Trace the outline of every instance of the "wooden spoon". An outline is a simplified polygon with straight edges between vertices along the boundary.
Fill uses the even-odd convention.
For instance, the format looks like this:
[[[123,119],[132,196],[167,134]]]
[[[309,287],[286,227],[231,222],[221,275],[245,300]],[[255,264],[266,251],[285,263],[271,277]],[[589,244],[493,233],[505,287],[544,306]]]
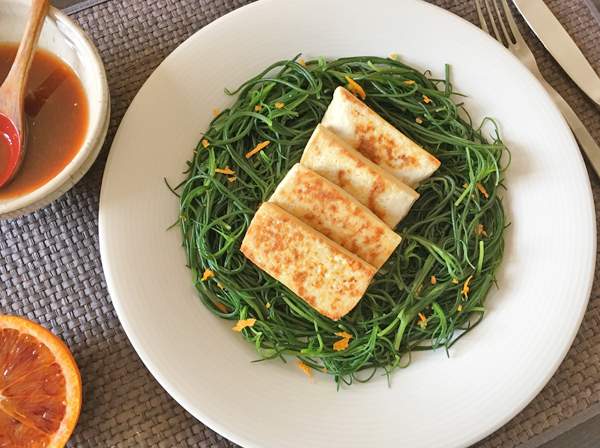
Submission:
[[[49,6],[49,0],[32,0],[30,15],[14,62],[4,82],[0,88],[0,188],[11,180],[19,169],[25,153],[26,131],[25,127],[24,104],[28,75],[36,46]]]

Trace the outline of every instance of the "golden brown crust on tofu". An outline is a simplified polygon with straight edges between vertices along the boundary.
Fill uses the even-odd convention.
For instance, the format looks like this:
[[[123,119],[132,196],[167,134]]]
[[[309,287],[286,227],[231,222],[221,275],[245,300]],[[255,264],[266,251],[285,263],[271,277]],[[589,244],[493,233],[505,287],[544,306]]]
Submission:
[[[241,246],[242,253],[258,267],[286,286],[320,313],[334,320],[338,320],[354,308],[365,292],[372,278],[376,272],[375,268],[274,204],[265,202],[257,211],[248,229]]]
[[[340,86],[335,90],[333,98],[322,120],[323,125],[347,141],[370,160],[386,169],[409,186],[414,186],[429,177],[440,165],[440,161],[402,133],[347,90]]]
[[[366,207],[344,190],[313,171],[297,163],[281,182],[269,201],[277,205],[375,267],[379,269],[392,253],[401,241],[400,237]]]
[[[339,186],[368,208],[391,228],[395,227],[398,223],[409,211],[419,194],[392,175],[362,155],[343,140],[323,126],[318,125],[311,137],[302,155],[301,164]]]

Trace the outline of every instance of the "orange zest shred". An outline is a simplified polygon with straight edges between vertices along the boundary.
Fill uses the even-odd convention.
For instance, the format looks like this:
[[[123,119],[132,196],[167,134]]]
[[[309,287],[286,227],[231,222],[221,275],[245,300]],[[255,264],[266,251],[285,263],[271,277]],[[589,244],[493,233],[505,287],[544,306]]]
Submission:
[[[435,275],[432,275],[431,278],[431,284],[434,285],[437,283],[437,279]]]
[[[219,168],[215,169],[215,172],[218,173],[228,175],[235,175],[235,172],[232,170],[227,166],[224,168]]]
[[[427,325],[427,320],[426,316],[422,313],[418,313],[418,315],[419,320],[418,325],[422,328],[420,329],[425,329]]]
[[[340,332],[335,333],[335,335],[344,338],[351,339],[352,337],[352,335],[344,331]]]
[[[212,270],[208,269],[206,269],[203,274],[201,281],[205,281],[215,276],[214,272]]]
[[[238,321],[234,327],[232,327],[232,330],[237,332],[241,332],[242,330],[246,328],[250,328],[254,326],[256,322],[256,318],[250,318],[248,319],[244,319],[238,320]]]
[[[431,100],[427,95],[423,95],[423,102],[427,104],[431,103]]]
[[[468,294],[470,290],[469,284],[471,281],[473,277],[471,274],[463,284],[462,293],[464,297],[468,297]]]
[[[333,350],[336,351],[342,351],[348,348],[349,342],[352,337],[352,335],[344,331],[335,333],[337,337],[338,336],[342,338],[333,344]]]
[[[215,117],[219,115],[220,114],[220,110],[217,108],[213,108],[212,111],[213,116]]]
[[[256,106],[255,104],[254,110],[255,112],[259,112],[262,111],[262,105],[258,104]]]
[[[354,80],[348,76],[344,76],[348,84],[347,85],[348,90],[359,96],[361,100],[365,100],[366,98],[366,93],[362,87]]]
[[[334,351],[341,351],[346,350],[349,344],[349,339],[345,338],[343,338],[333,344],[333,347]]]
[[[298,368],[307,376],[310,378],[312,378],[312,371],[310,367],[301,361],[299,360],[298,359],[297,364]]]
[[[207,139],[203,139],[201,142],[201,143],[204,148],[208,148],[208,147],[210,144],[208,140]]]
[[[419,320],[422,322],[426,321],[427,319],[425,315],[421,312],[419,313],[418,314]]]
[[[226,179],[231,183],[232,183],[236,181],[237,179],[237,177],[235,176],[230,176]]]
[[[412,80],[406,80],[402,82],[406,85],[412,85],[416,83],[416,81]]]
[[[306,64],[305,60],[301,58],[301,59],[298,60],[298,62],[301,66],[305,67],[306,65]]]
[[[245,154],[246,159],[251,157],[265,148],[270,144],[270,143],[269,139],[258,144],[251,150]]]
[[[487,233],[483,224],[478,224],[476,228],[476,235],[480,236],[482,235],[487,237],[488,236]]]
[[[274,106],[275,106],[276,109],[281,109],[285,107],[285,103],[281,102],[276,102]]]
[[[477,183],[476,186],[477,188],[481,193],[484,197],[486,199],[490,198],[489,197],[489,195],[487,191],[484,186],[480,183]]]
[[[223,304],[220,302],[214,302],[215,306],[222,312],[224,313],[228,313],[229,311],[227,307]]]
[[[416,117],[415,122],[419,124],[422,124],[423,123],[423,119],[420,117]]]

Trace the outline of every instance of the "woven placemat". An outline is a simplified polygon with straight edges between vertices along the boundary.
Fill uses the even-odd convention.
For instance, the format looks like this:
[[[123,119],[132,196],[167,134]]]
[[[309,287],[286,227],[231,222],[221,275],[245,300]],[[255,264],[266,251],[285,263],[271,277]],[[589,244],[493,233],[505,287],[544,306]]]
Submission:
[[[74,10],[73,16],[90,35],[98,47],[106,65],[113,103],[113,113],[108,140],[99,160],[81,182],[63,197],[44,209],[16,220],[0,222],[0,310],[5,313],[24,315],[39,322],[63,338],[71,348],[81,369],[84,382],[84,406],[79,424],[70,443],[71,447],[228,447],[232,445],[196,420],[169,397],[148,372],[130,345],[119,323],[107,292],[100,261],[97,223],[99,190],[106,156],[117,126],[131,100],[149,74],[174,48],[194,32],[218,17],[248,2],[244,0],[102,0],[95,5],[90,0],[83,10]],[[527,446],[532,448],[587,417],[600,413],[600,285],[598,271],[589,307],[575,343],[557,373],[534,401],[506,426],[478,444],[478,448]],[[584,0],[550,0],[549,4],[595,67],[600,72],[600,27]],[[600,142],[600,110],[576,88],[528,30],[524,31],[547,78],[568,100],[596,138]],[[437,4],[476,23],[472,0],[437,0]],[[600,181],[592,174],[592,183],[596,204],[600,203]]]

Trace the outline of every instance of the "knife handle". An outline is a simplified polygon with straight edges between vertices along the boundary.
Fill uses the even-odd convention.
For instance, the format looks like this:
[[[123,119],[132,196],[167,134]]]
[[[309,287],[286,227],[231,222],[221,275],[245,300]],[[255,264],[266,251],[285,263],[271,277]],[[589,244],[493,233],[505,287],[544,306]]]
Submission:
[[[600,177],[600,147],[595,141],[584,125],[570,106],[558,92],[545,80],[541,79],[542,84],[548,92],[556,105],[569,125],[580,146],[597,175]]]

